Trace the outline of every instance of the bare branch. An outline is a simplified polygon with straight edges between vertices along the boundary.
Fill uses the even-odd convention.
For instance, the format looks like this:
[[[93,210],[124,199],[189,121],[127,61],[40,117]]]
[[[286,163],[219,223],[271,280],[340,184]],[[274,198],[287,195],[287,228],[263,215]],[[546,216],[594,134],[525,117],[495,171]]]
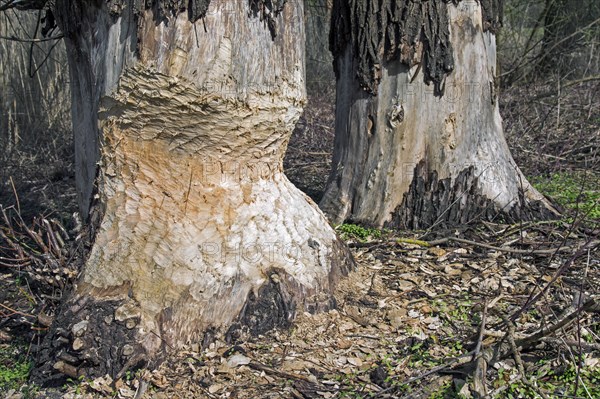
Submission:
[[[36,43],[62,39],[64,37],[63,35],[59,35],[45,38],[38,38],[34,39],[26,38],[21,38],[13,36],[4,36],[0,35],[0,39],[15,41],[20,42],[32,43]]]
[[[0,12],[3,11],[16,7],[16,6],[18,2],[17,0],[5,0],[7,1],[2,1],[2,3],[0,3]]]
[[[40,10],[45,8],[47,0],[7,0],[2,2],[0,6],[0,12],[10,9],[15,8],[19,10]]]

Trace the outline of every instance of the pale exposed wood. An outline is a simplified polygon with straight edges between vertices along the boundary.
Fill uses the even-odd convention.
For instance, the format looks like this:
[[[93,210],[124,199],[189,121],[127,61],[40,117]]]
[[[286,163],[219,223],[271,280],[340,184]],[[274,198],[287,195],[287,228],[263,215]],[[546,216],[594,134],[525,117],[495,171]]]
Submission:
[[[168,24],[156,24],[150,11],[145,12],[138,39],[140,60],[119,75],[118,89],[104,96],[100,113],[103,132],[101,200],[105,207],[105,215],[86,268],[80,292],[92,291],[98,294],[121,286],[120,295],[133,291],[133,298],[142,315],[142,330],[163,331],[160,321],[166,308],[170,309],[168,327],[163,336],[173,346],[200,339],[208,327],[227,328],[239,315],[251,290],[257,294],[260,287],[281,271],[281,279],[294,279],[304,292],[293,295],[307,296],[329,291],[330,257],[329,250],[337,239],[316,207],[286,179],[282,172],[282,158],[289,135],[305,101],[302,43],[293,40],[302,35],[302,25],[292,20],[302,9],[296,5],[288,6],[279,25],[282,31],[273,43],[268,31],[258,19],[249,18],[246,2],[237,2],[221,14],[220,9],[225,3],[217,2],[208,14],[200,32],[196,32],[184,12]],[[155,336],[149,335],[150,345],[161,345]]]
[[[386,224],[401,227],[429,227],[438,219],[461,223],[480,212],[503,213],[518,216],[521,209],[537,202],[550,214],[554,211],[544,198],[529,184],[513,161],[502,133],[502,122],[498,107],[496,85],[496,40],[491,32],[484,32],[481,6],[476,2],[448,3],[450,27],[450,41],[453,51],[454,69],[443,82],[444,94],[440,97],[434,95],[434,86],[423,83],[423,71],[417,64],[410,68],[396,60],[381,64],[381,79],[376,97],[369,95],[359,88],[351,46],[336,60],[339,73],[337,86],[336,137],[332,174],[321,206],[335,223],[350,219],[382,226]],[[418,179],[423,180],[423,187],[413,186]],[[432,221],[420,223],[426,215]]]
[[[206,343],[221,333],[233,337],[242,325],[252,332],[263,332],[278,325],[288,325],[299,311],[317,311],[333,307],[332,289],[352,265],[352,258],[316,205],[285,178],[281,164],[289,137],[306,101],[304,67],[302,2],[289,2],[276,20],[276,33],[250,11],[248,2],[211,2],[206,17],[192,24],[185,12],[159,23],[149,8],[133,19],[131,0],[116,18],[107,9],[81,8],[67,1],[57,5],[67,40],[77,104],[74,108],[79,159],[86,172],[80,174],[83,189],[96,193],[91,213],[101,217],[97,224],[90,222],[94,241],[75,292],[55,324],[73,330],[84,320],[86,326],[69,335],[56,326],[49,339],[58,341],[40,357],[49,360],[58,346],[80,363],[77,373],[122,375],[129,368],[158,359],[158,354],[192,343]],[[70,31],[67,21],[78,17],[80,31]],[[51,380],[53,370],[40,370],[41,380]],[[88,179],[98,171],[98,177],[93,186]]]

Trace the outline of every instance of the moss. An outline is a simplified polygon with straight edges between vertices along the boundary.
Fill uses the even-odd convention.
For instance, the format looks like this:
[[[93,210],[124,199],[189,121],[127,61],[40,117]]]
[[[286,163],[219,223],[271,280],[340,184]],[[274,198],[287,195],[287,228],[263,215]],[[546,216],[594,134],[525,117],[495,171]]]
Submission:
[[[551,393],[550,397],[556,397],[598,398],[600,394],[600,367],[582,367],[578,370],[575,364],[568,364],[546,372],[542,366],[528,377],[543,391],[547,393]],[[519,380],[511,382],[510,371],[501,368],[498,373],[498,378],[494,384],[497,387],[509,385],[505,392],[506,398],[541,398],[538,392],[533,390]],[[540,361],[537,366],[541,366],[546,361]],[[579,383],[575,382],[579,379]],[[551,394],[558,394],[554,396]]]

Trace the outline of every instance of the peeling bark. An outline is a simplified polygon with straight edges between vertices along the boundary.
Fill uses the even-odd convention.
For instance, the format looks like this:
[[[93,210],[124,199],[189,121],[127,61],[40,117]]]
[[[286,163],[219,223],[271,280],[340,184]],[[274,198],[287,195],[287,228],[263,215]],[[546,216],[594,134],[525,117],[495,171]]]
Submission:
[[[543,199],[530,201],[527,207],[514,206],[507,209],[502,209],[492,200],[477,190],[481,183],[475,167],[471,166],[459,172],[455,178],[439,179],[438,173],[434,171],[427,173],[425,162],[421,161],[414,170],[412,182],[401,203],[392,213],[391,219],[385,226],[400,229],[423,229],[433,226],[446,226],[465,225],[480,220],[510,223],[523,220],[534,220],[538,218],[552,218],[555,214],[548,209]],[[527,195],[522,188],[518,188],[518,197],[521,203],[527,203]]]
[[[454,62],[450,43],[447,4],[450,0],[437,1],[387,0],[368,1],[360,0],[335,0],[333,7],[333,15],[330,42],[331,51],[336,59],[342,58],[350,45],[353,60],[356,64],[356,73],[360,86],[371,94],[377,94],[377,88],[381,78],[383,63],[399,60],[410,67],[418,65],[422,68],[424,81],[428,84],[433,82],[436,95],[443,94],[443,82],[447,74],[453,70]]]
[[[396,5],[391,11],[407,13],[408,19],[389,19],[395,13],[376,7],[367,10],[366,5],[375,3],[355,0],[347,8],[339,1],[332,21],[340,27],[340,34],[332,33],[337,75],[336,129],[332,170],[321,206],[335,224],[350,220],[369,224],[407,228],[423,228],[435,225],[455,225],[478,219],[508,220],[546,218],[557,213],[543,196],[530,185],[514,163],[503,135],[497,99],[496,72],[496,45],[492,21],[499,21],[498,2],[456,2],[384,1],[376,4]],[[420,32],[423,47],[406,37],[399,39],[390,32]],[[398,46],[388,47],[387,43],[408,43],[406,49],[389,58],[384,56]],[[435,40],[439,50],[433,51],[425,46],[426,40]],[[416,28],[399,30],[397,21]],[[450,56],[453,61],[453,71],[446,67]],[[373,68],[374,64],[379,77],[373,80]],[[382,36],[374,33],[386,31],[386,42]],[[424,56],[423,68],[416,60]],[[436,3],[438,8],[432,11],[432,3]],[[375,24],[386,20],[388,25]],[[427,31],[436,32],[429,37]]]
[[[189,14],[176,7],[178,2],[167,2],[181,12],[157,18],[153,6],[139,13],[137,1],[124,2],[118,13],[107,4],[58,1],[56,13],[67,40],[74,93],[74,116],[84,200],[95,193],[96,201],[90,213],[99,215],[99,223],[90,225],[93,242],[81,276],[56,323],[47,336],[34,380],[57,384],[68,375],[117,375],[139,364],[154,365],[165,353],[192,343],[205,343],[223,333],[236,340],[243,331],[258,333],[276,326],[288,326],[298,311],[319,311],[333,307],[331,294],[338,280],[353,266],[351,256],[314,203],[288,181],[283,173],[282,160],[289,137],[305,102],[302,3],[293,1],[269,16],[279,25],[276,38],[267,22],[255,17],[250,2],[211,2],[203,19],[192,24]],[[99,173],[94,185],[87,180]]]

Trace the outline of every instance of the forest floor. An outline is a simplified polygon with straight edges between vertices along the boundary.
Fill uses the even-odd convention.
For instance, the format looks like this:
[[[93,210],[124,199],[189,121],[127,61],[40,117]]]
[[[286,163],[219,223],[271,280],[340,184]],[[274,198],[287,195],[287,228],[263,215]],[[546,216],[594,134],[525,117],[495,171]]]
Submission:
[[[565,209],[564,219],[508,225],[484,223],[430,231],[382,231],[348,224],[336,227],[351,248],[358,267],[336,290],[337,309],[323,314],[300,314],[292,329],[275,331],[234,344],[216,341],[207,348],[193,346],[168,360],[158,370],[137,370],[114,382],[108,378],[73,381],[58,390],[43,390],[26,382],[36,348],[50,322],[50,316],[77,271],[70,268],[69,243],[74,241],[75,194],[73,188],[73,162],[64,145],[54,143],[45,150],[24,151],[2,161],[0,189],[0,232],[31,244],[18,250],[0,239],[0,278],[3,288],[0,293],[0,390],[6,398],[288,398],[399,398],[440,399],[476,397],[505,398],[600,398],[600,83],[589,82],[557,90],[550,84],[509,89],[501,97],[506,136],[517,163],[540,190],[551,196]],[[318,201],[327,180],[333,140],[333,103],[331,95],[313,96],[293,136],[285,160],[286,174],[297,186]],[[30,265],[19,264],[19,260],[30,259]]]

